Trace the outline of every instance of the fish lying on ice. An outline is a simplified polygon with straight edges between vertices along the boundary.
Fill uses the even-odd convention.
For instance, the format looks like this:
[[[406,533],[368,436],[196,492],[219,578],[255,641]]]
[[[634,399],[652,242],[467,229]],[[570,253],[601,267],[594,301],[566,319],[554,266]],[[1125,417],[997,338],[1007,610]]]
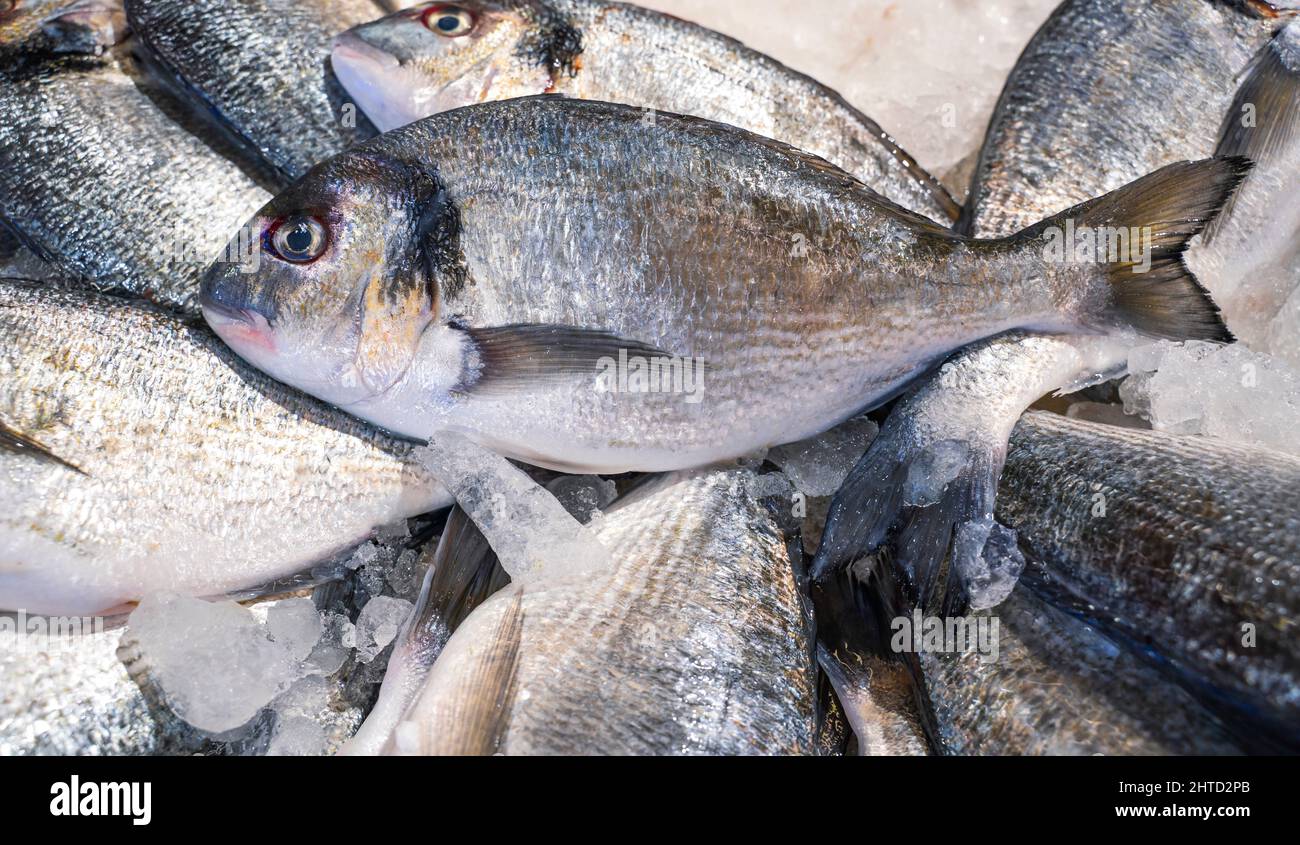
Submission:
[[[0,723],[0,756],[53,755],[89,756],[110,755],[190,754],[202,748],[203,736],[149,704],[116,655],[121,628],[95,627],[95,620],[81,618],[44,620],[22,616],[0,616]]]
[[[1062,4],[1029,44],[1008,80],[983,148],[961,230],[980,237],[1008,237],[1039,219],[1175,161],[1225,152],[1246,155],[1258,162],[1230,216],[1220,223],[1217,250],[1232,245],[1233,262],[1252,267],[1296,233],[1274,230],[1294,200],[1282,189],[1294,168],[1288,155],[1274,153],[1273,139],[1294,131],[1297,76],[1258,59],[1291,35],[1277,35],[1288,19],[1259,3],[1210,0],[1070,0]],[[1113,333],[1108,336],[1014,334],[966,349],[901,401],[835,501],[813,574],[819,579],[888,543],[900,572],[917,601],[957,612],[971,600],[967,583],[980,558],[979,534],[992,520],[996,487],[1010,433],[1023,410],[1052,391],[1078,389],[1123,373],[1138,336]],[[1225,145],[1220,140],[1243,91],[1262,89],[1270,94],[1258,102],[1258,133]],[[1231,284],[1212,272],[1202,279],[1216,296],[1232,297]],[[1187,262],[1199,270],[1197,239]],[[1134,245],[1131,229],[1128,256],[1142,259]]]
[[[1024,577],[1040,592],[1050,593],[1055,603],[1145,652],[1155,653],[1181,683],[1234,729],[1244,745],[1273,752],[1300,749],[1300,646],[1296,635],[1300,610],[1300,459],[1199,437],[1184,437],[1091,424],[1042,413],[1024,416],[1013,436],[998,499],[998,519],[1016,531],[1032,562]]]
[[[410,458],[411,445],[385,435],[266,378],[237,361],[208,331],[141,305],[97,294],[0,282],[0,436],[0,609],[56,614],[93,614],[109,611],[157,590],[207,596],[256,587],[295,574],[367,537],[377,527],[451,504],[445,489]]]
[[[763,478],[747,470],[655,480],[614,505],[592,528],[613,563],[610,568],[578,577],[510,584],[473,612],[446,644],[423,689],[384,747],[386,752],[404,754],[806,754],[816,752],[816,674],[810,617],[797,584],[788,540],[765,501]]]
[[[1184,242],[1211,220],[1248,168],[1239,158],[1178,164],[1065,214],[1080,221],[1156,227],[1152,273],[1138,274],[1130,264],[1065,265],[1045,257],[1040,234],[1063,217],[998,241],[971,241],[896,207],[823,161],[732,127],[662,113],[650,128],[635,107],[540,96],[446,112],[386,134],[322,165],[277,198],[248,225],[265,236],[259,272],[215,264],[203,282],[203,313],[231,348],[267,373],[393,431],[420,439],[454,428],[501,454],[562,471],[610,473],[688,469],[809,437],[886,400],[955,349],[1011,329],[1126,331],[1128,325],[1158,337],[1227,338],[1214,306],[1178,259]]]
[[[384,10],[371,0],[214,0],[196,4],[190,0],[126,0],[127,18],[151,60],[175,83],[206,106],[231,131],[287,181],[299,178],[316,163],[373,134],[373,128],[347,99],[328,68],[331,38],[345,29],[383,14]]]
[[[23,3],[11,12],[0,48],[0,217],[35,253],[62,271],[104,288],[118,288],[181,309],[196,310],[197,276],[220,254],[242,223],[270,197],[252,179],[183,127],[161,94],[141,78],[125,46],[101,52],[124,35],[120,17],[101,10],[113,7],[107,0],[101,4],[78,4],[51,18],[49,5]],[[33,21],[44,21],[44,29],[32,31]],[[244,238],[240,256],[252,245]]]
[[[546,93],[628,104],[648,110],[642,117],[649,123],[657,111],[688,114],[736,126],[788,143],[831,161],[896,203],[945,224],[956,219],[960,207],[947,191],[883,130],[834,91],[729,37],[678,18],[628,4],[595,0],[527,0],[523,2],[468,0],[458,3],[422,3],[378,21],[362,24],[337,38],[332,55],[333,67],[344,87],[383,132],[459,106]]]

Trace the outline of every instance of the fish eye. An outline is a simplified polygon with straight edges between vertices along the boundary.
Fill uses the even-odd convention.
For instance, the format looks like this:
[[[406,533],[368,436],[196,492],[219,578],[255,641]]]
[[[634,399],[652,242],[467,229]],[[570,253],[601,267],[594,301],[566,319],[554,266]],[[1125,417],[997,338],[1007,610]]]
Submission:
[[[423,24],[432,31],[445,37],[452,38],[464,36],[472,30],[475,24],[475,19],[472,13],[465,9],[452,5],[438,5],[427,10],[422,17]]]
[[[315,217],[301,215],[283,219],[275,224],[269,233],[269,242],[272,252],[282,259],[292,263],[309,263],[319,258],[324,252],[328,244],[327,230],[323,223]]]

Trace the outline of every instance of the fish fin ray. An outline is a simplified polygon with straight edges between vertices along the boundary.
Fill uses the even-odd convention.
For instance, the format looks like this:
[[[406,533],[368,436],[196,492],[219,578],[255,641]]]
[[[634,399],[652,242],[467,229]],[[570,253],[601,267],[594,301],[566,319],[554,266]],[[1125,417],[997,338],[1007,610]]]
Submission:
[[[561,325],[533,324],[518,324],[497,327],[464,329],[477,359],[467,368],[475,374],[454,389],[458,393],[497,394],[542,383],[552,383],[583,376],[596,377],[603,360],[618,361],[621,352],[628,357],[655,358],[676,358],[672,354],[640,341],[621,337],[611,332]]]
[[[1146,258],[1139,262],[1132,247],[1122,260],[1102,262],[1098,266],[1108,290],[1103,307],[1089,306],[1091,312],[1074,315],[1079,327],[1104,332],[1119,325],[1159,339],[1231,342],[1233,338],[1218,307],[1185,263],[1184,256],[1191,240],[1216,218],[1253,167],[1249,160],[1238,156],[1172,164],[1100,198],[1076,206],[1015,236],[1019,239],[1041,240],[1048,231],[1070,231],[1072,222],[1081,229],[1141,232]]]
[[[0,450],[23,456],[28,456],[40,461],[61,466],[83,476],[89,477],[88,473],[75,464],[59,456],[38,441],[24,434],[0,421]]]
[[[1281,150],[1295,142],[1300,124],[1300,45],[1295,43],[1300,24],[1293,23],[1277,33],[1252,61],[1222,125],[1215,154],[1222,157],[1241,156],[1257,163],[1272,161]],[[1212,242],[1232,212],[1237,197],[1235,193],[1218,217],[1207,227],[1204,237],[1206,243]],[[1254,118],[1248,122],[1247,114]]]

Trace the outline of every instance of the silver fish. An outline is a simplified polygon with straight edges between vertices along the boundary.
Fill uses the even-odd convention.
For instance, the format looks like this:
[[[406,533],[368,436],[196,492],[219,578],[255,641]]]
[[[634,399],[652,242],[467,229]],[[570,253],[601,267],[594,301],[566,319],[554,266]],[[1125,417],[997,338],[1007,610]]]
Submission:
[[[237,353],[268,373],[393,431],[419,439],[454,428],[506,456],[564,471],[611,473],[687,469],[809,437],[884,401],[956,348],[1011,329],[1128,331],[1130,325],[1157,336],[1224,338],[1217,310],[1176,258],[1183,243],[1211,219],[1247,169],[1239,158],[1175,165],[1069,213],[1073,218],[1157,226],[1154,271],[1142,276],[1128,264],[1063,265],[1045,256],[1039,226],[1002,241],[969,241],[884,201],[826,162],[735,128],[664,114],[649,128],[636,108],[556,97],[513,99],[444,113],[386,134],[324,164],[268,205],[249,226],[264,235],[264,259],[255,275],[226,264],[214,266],[202,285],[205,316]]]
[[[38,255],[64,272],[104,288],[117,288],[181,309],[196,311],[197,278],[236,234],[241,223],[270,197],[252,179],[175,121],[182,116],[143,80],[124,46],[100,55],[57,53],[34,58],[0,61],[0,216]],[[120,22],[79,12],[61,38],[99,24],[105,41],[120,36]],[[252,246],[244,240],[241,255]]]
[[[1300,749],[1300,651],[1296,632],[1300,611],[1300,459],[1216,441],[1090,424],[1036,412],[1022,419],[1013,437],[998,501],[998,519],[1015,530],[1034,563],[1024,577],[1041,592],[1051,592],[1056,603],[1146,652],[1158,653],[1176,678],[1236,729],[1243,743],[1271,751]]]
[[[996,611],[966,618],[967,622],[997,618],[999,625],[998,659],[989,662],[974,650],[955,655],[922,652],[914,658],[924,675],[926,718],[933,744],[943,753],[962,755],[1234,755],[1242,752],[1220,724],[1181,688],[1167,683],[1160,673],[1093,629],[1049,605],[1022,584]]]
[[[1258,267],[1253,251],[1272,250],[1291,233],[1272,232],[1280,204],[1292,204],[1284,192],[1267,187],[1290,180],[1291,158],[1267,152],[1295,126],[1296,81],[1257,57],[1275,47],[1278,32],[1290,18],[1266,3],[1210,0],[1067,0],[1040,29],[1011,73],[987,136],[961,230],[980,237],[1005,237],[1049,214],[1126,183],[1151,169],[1216,153],[1245,154],[1259,162],[1230,218],[1221,223],[1235,263]],[[963,531],[992,521],[995,493],[1010,431],[1025,408],[1055,390],[1073,391],[1124,373],[1130,348],[1142,342],[1141,336],[1112,333],[1107,337],[1074,335],[1032,336],[1013,334],[965,350],[901,401],[833,504],[825,541],[813,569],[817,579],[889,543],[901,573],[920,602],[958,610],[968,601],[966,582],[982,554],[977,542],[961,543]],[[1259,101],[1259,131],[1245,142],[1222,143],[1244,92],[1262,85],[1275,95]],[[938,462],[947,465],[937,493],[908,497],[907,479],[932,472]],[[1214,294],[1231,298],[1230,286],[1207,263],[1205,282]],[[1244,232],[1269,232],[1247,243]],[[1195,270],[1201,267],[1194,254],[1187,257]]]
[[[379,16],[384,10],[370,0],[212,0],[198,4],[185,0],[127,0],[128,22],[157,66],[200,101],[282,177],[292,182],[318,162],[373,134],[373,127],[347,102],[328,68],[331,38],[344,29]]]
[[[365,538],[377,527],[451,504],[445,490],[409,457],[411,447],[266,379],[234,359],[210,332],[144,306],[80,291],[58,291],[0,280],[0,444],[0,608],[35,613],[99,614],[160,590],[204,596],[251,588],[295,574]]]
[[[956,218],[959,204],[877,124],[832,90],[733,39],[687,21],[629,4],[592,0],[467,0],[457,3],[422,3],[378,21],[359,26],[337,38],[331,60],[339,80],[382,132],[440,112],[477,103],[545,93],[628,104],[647,109],[644,119],[652,123],[656,111],[689,114],[733,125],[786,142],[830,160],[898,204],[946,224]]]
[[[810,754],[816,750],[815,690],[816,676],[810,620],[798,587],[785,535],[763,501],[761,479],[748,471],[729,471],[662,481],[629,497],[592,525],[615,564],[611,569],[553,583],[506,587],[473,612],[447,643],[420,694],[385,747],[387,752],[410,754]]]
[[[44,620],[0,616],[0,676],[4,682],[0,694],[0,756],[53,755],[101,756],[106,755],[186,754],[200,750],[204,738],[175,719],[169,719],[146,700],[115,654],[122,631],[108,626],[98,630],[93,623],[81,628],[82,619]]]

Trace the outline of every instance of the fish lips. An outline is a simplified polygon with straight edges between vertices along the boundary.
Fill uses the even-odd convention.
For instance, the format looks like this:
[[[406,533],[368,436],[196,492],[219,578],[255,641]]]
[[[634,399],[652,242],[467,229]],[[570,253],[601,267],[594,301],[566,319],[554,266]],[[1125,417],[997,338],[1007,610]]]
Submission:
[[[394,94],[403,89],[396,78],[401,70],[401,63],[395,56],[372,45],[354,33],[347,32],[335,38],[331,56],[331,64],[335,75],[344,88],[382,133],[398,128],[424,116],[413,109],[414,103]]]
[[[259,357],[275,353],[273,332],[268,319],[255,309],[246,307],[231,295],[229,287],[224,285],[210,275],[203,282],[200,294],[200,306],[205,320],[217,335],[237,352],[246,357],[254,356]]]

